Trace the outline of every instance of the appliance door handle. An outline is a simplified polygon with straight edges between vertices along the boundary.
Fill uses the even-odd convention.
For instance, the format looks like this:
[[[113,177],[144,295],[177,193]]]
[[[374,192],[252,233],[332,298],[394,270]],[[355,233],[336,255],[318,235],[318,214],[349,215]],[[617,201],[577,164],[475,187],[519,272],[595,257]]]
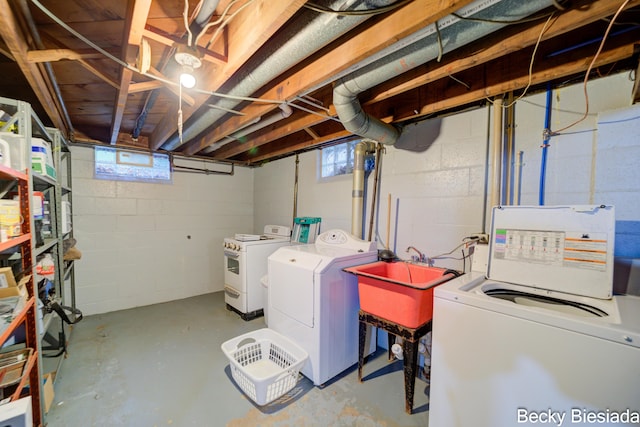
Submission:
[[[238,253],[230,252],[225,250],[224,252],[225,256],[227,256],[234,259],[239,257],[239,255]]]
[[[237,298],[240,296],[240,293],[234,289],[229,286],[224,286],[225,294],[229,295],[230,297]]]

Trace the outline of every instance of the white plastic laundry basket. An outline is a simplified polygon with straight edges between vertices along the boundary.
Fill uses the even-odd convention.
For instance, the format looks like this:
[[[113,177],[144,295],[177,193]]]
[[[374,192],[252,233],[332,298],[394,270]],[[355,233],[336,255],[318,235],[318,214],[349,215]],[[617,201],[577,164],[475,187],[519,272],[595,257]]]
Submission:
[[[291,340],[268,328],[263,328],[226,341],[220,347],[229,360],[233,379],[246,395],[259,405],[265,405],[280,397],[292,389],[297,383],[300,370],[308,357],[306,352]]]

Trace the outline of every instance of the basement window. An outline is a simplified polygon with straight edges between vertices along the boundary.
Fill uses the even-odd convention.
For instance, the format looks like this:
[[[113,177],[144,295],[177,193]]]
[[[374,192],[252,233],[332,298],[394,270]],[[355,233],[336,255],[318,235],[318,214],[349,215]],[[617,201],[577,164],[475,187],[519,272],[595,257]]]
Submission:
[[[94,147],[95,164],[94,177],[98,179],[150,182],[157,183],[171,183],[172,181],[170,157],[166,154],[141,152],[119,149],[111,147]]]
[[[343,175],[352,174],[354,165],[354,153],[355,147],[359,140],[355,140],[321,149],[321,178],[326,178]],[[365,161],[365,171],[371,171],[375,165],[374,156],[366,156]]]

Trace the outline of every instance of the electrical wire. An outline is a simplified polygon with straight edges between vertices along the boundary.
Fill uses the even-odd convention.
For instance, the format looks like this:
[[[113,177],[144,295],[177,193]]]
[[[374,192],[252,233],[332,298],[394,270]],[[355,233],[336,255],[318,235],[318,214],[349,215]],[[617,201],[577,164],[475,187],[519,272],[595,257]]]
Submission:
[[[313,114],[326,119],[326,120],[330,120],[335,121],[339,123],[343,123],[342,122],[339,118],[335,117],[329,115],[314,111],[305,107],[295,104],[291,102],[286,102],[286,104],[292,107],[308,113]]]
[[[385,13],[401,7],[411,2],[413,0],[404,0],[394,4],[382,7],[364,10],[345,10],[343,11],[331,9],[309,1],[302,6],[306,8],[315,11],[315,12],[333,14],[343,16],[371,16]]]
[[[209,41],[205,46],[205,48],[209,48],[215,41],[218,37],[221,32],[237,14],[252,3],[255,1],[253,0],[249,0],[235,11],[227,18],[226,16],[232,6],[240,0],[232,0],[227,6],[224,10],[220,17],[215,21],[210,23],[205,26],[196,39],[196,43],[206,32],[210,28],[216,25],[221,24],[214,32],[211,37]]]
[[[498,24],[505,24],[509,25],[516,24],[532,22],[537,21],[549,16],[551,16],[556,12],[551,12],[551,13],[538,16],[529,17],[516,20],[502,20],[488,19],[482,18],[466,17],[456,13],[451,13],[451,15],[461,20],[476,22]]]
[[[438,55],[436,61],[436,62],[440,63],[443,55],[443,46],[441,34],[438,23],[437,19],[434,23],[435,30],[437,38],[438,46]]]
[[[212,27],[219,24],[224,21],[226,15],[232,6],[240,0],[231,0],[225,8],[219,17],[214,21],[208,22],[202,29],[196,38],[196,46],[199,39]]]
[[[213,44],[219,36],[221,32],[235,17],[239,13],[245,8],[255,0],[249,0],[241,6],[226,19],[216,30],[212,35],[209,41],[206,46],[207,48]]]
[[[156,80],[170,86],[175,86],[180,84],[162,77],[141,71],[135,67],[116,57],[100,47],[72,28],[54,14],[37,0],[31,0],[33,4],[37,7],[56,23],[89,46],[117,64],[129,70],[154,80]],[[211,91],[194,88],[190,90],[194,92],[222,98],[269,104],[282,104],[283,100],[257,98],[232,95]]]
[[[532,83],[533,77],[533,67],[536,53],[541,42],[543,36],[549,24],[554,16],[554,12],[548,15],[548,18],[540,32],[537,40],[530,60],[528,74],[528,80],[527,84],[522,93],[509,104],[503,105],[503,109],[507,109],[512,107],[514,105],[525,96]],[[489,102],[489,103],[493,104],[493,100],[486,98]]]
[[[481,239],[478,237],[468,237],[464,239],[463,238],[463,242],[450,251],[436,256],[430,257],[428,258],[433,259],[446,259],[446,255],[450,255],[459,249],[463,247],[467,247],[478,242]],[[449,257],[449,259],[456,259],[458,258]]]
[[[587,87],[587,83],[589,79],[590,73],[597,59],[601,52],[613,25],[619,15],[628,4],[630,0],[625,0],[620,6],[612,18],[604,34],[598,49],[589,65],[584,77],[583,86],[583,91],[585,99],[585,111],[581,118],[566,126],[556,131],[550,131],[550,136],[555,136],[585,120],[588,116],[589,112],[589,100]]]
[[[189,2],[190,1],[186,0],[184,2],[183,19],[185,27],[187,32],[188,38],[187,46],[191,47],[192,45],[192,37],[193,39],[192,33],[189,27],[188,19],[187,15],[188,15]]]

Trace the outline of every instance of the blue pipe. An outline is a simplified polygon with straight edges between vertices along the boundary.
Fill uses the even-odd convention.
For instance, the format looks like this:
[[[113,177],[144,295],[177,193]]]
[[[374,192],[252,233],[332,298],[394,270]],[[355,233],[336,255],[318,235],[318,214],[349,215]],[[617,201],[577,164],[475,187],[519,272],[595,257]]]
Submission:
[[[539,198],[539,205],[544,205],[546,171],[547,155],[547,150],[549,146],[550,134],[552,103],[553,92],[550,85],[547,85],[545,119],[543,135],[542,155],[541,164]]]

